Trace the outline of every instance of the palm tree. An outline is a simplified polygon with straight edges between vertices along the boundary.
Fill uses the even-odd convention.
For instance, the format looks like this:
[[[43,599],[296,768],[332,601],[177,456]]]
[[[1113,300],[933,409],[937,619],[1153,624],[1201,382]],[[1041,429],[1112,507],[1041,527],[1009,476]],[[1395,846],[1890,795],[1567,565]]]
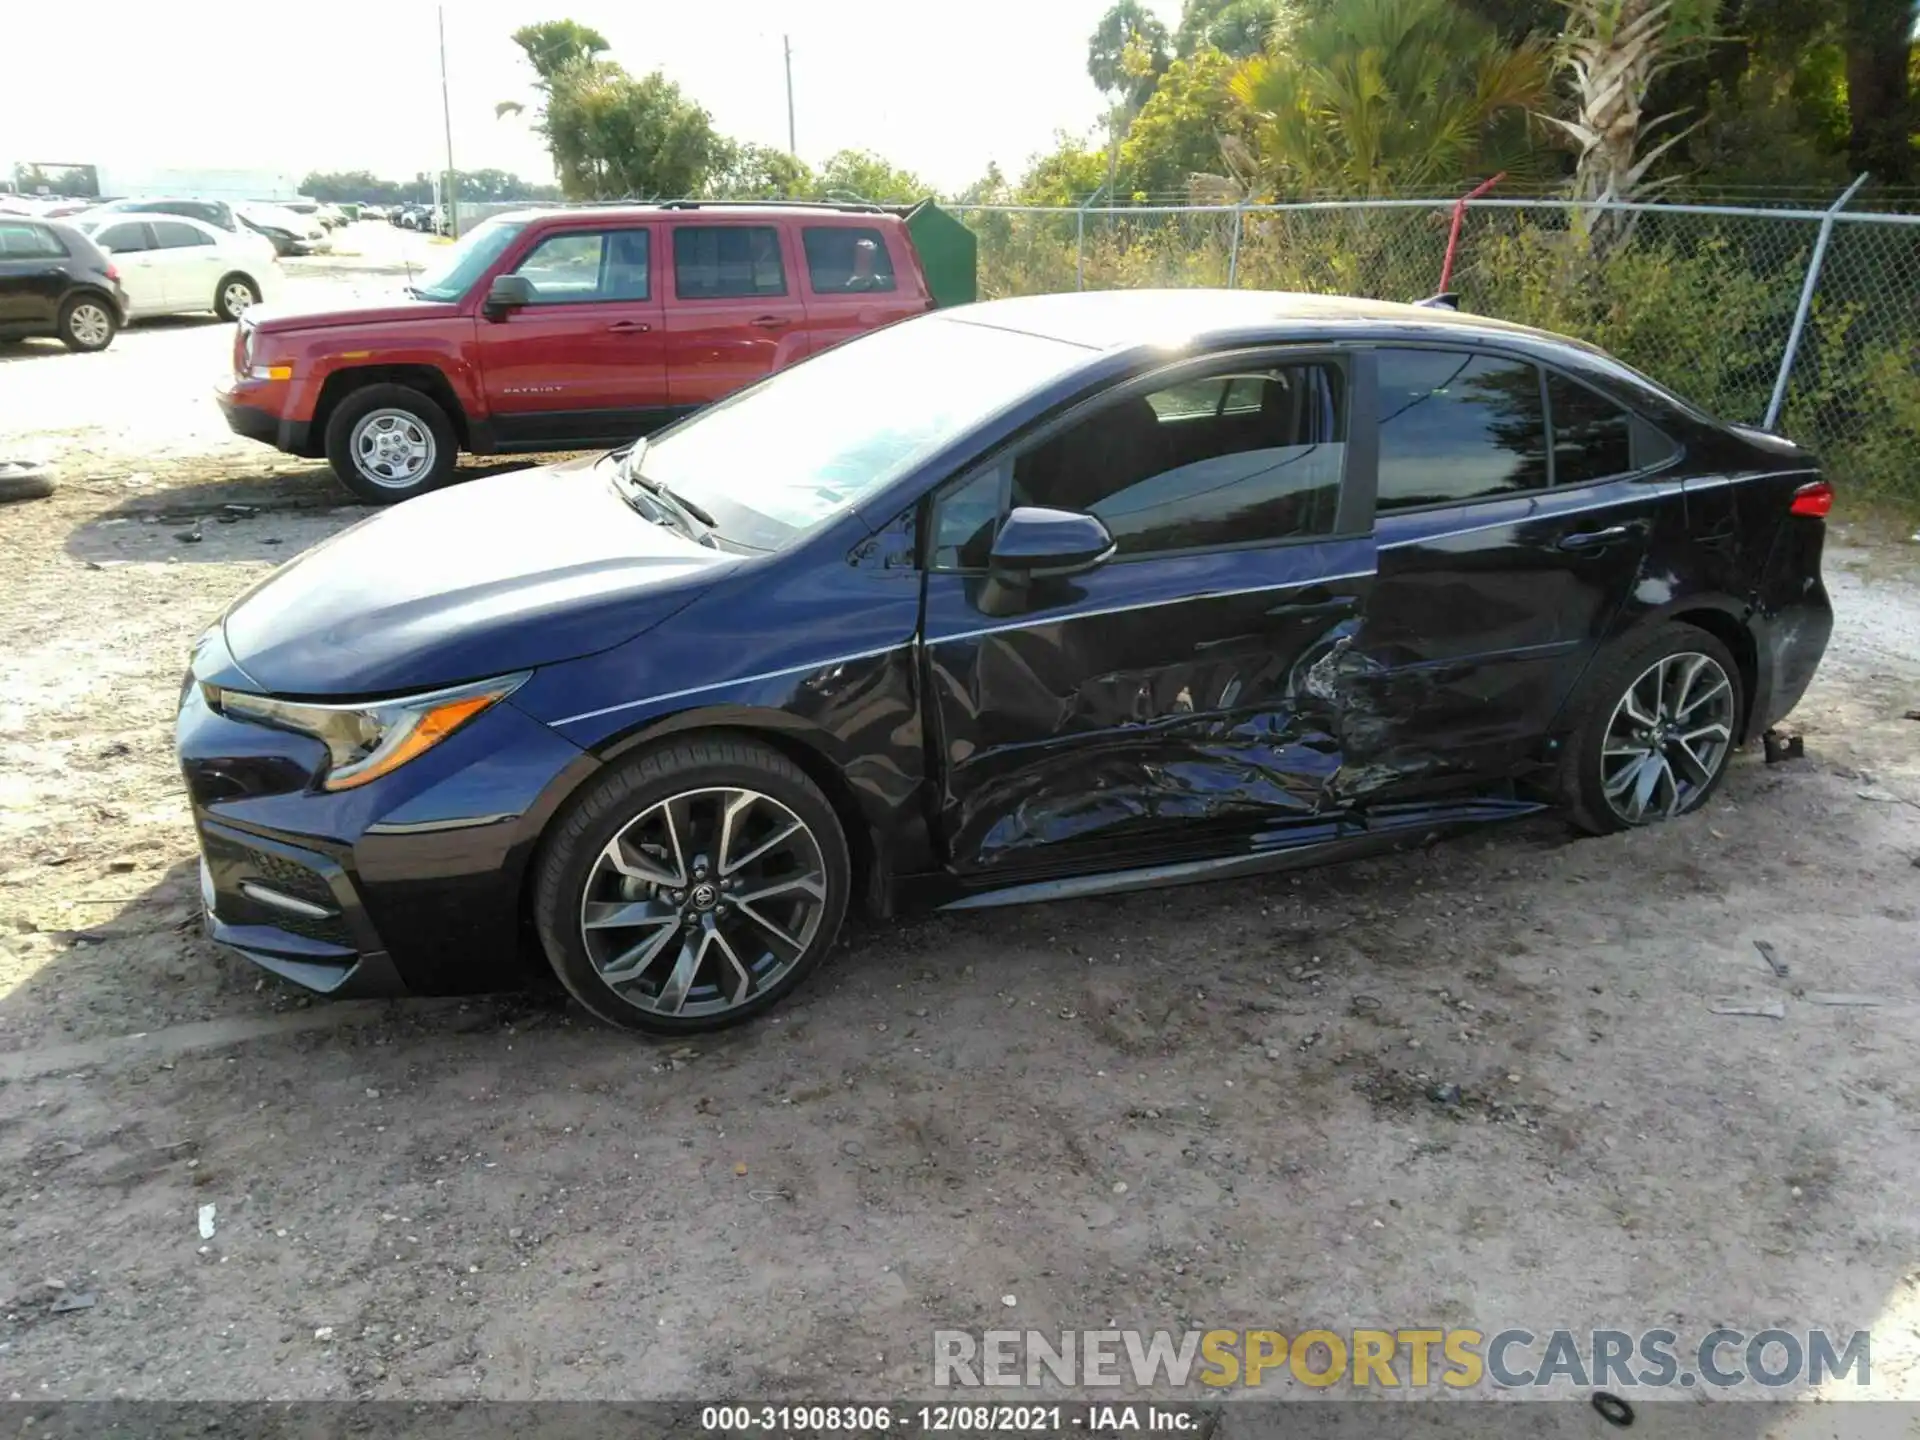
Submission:
[[[1361,196],[1450,188],[1501,169],[1520,175],[1538,172],[1544,160],[1529,133],[1529,117],[1548,95],[1551,61],[1548,44],[1534,37],[1509,45],[1492,25],[1448,0],[1336,0],[1299,24],[1277,26],[1263,52],[1242,62],[1228,84],[1250,123],[1253,152],[1263,178],[1273,192],[1324,190]]]
[[[1576,113],[1572,120],[1546,115],[1541,117],[1567,134],[1576,149],[1574,193],[1577,200],[1593,202],[1626,201],[1655,187],[1645,179],[1654,163],[1695,128],[1691,125],[1674,131],[1650,148],[1641,148],[1651,132],[1679,116],[1675,111],[1647,121],[1643,109],[1653,81],[1682,57],[1673,28],[1673,0],[1563,0],[1570,12],[1559,46],[1558,60],[1573,79]],[[1602,211],[1589,214],[1589,226],[1601,222]]]

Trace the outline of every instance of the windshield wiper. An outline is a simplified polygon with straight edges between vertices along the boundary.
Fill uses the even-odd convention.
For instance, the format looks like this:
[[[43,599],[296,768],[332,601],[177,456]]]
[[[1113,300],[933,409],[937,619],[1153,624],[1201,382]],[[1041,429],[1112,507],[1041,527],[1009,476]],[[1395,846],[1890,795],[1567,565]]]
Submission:
[[[621,479],[653,496],[663,499],[670,505],[712,531],[717,529],[717,521],[699,504],[677,493],[663,483],[645,476],[639,471],[639,461],[647,446],[647,441],[643,438],[635,441],[621,459],[617,473]]]

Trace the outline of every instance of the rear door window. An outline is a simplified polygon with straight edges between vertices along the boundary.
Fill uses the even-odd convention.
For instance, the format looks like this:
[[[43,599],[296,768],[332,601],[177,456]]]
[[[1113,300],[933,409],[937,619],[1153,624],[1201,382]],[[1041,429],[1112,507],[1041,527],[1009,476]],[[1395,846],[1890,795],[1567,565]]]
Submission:
[[[154,248],[145,222],[128,221],[114,224],[97,231],[93,237],[98,244],[119,253],[128,253],[148,250]]]
[[[689,300],[786,295],[787,287],[778,232],[774,226],[729,225],[725,226],[678,225],[674,229],[673,252],[676,298]]]
[[[152,229],[159,248],[184,248],[196,246],[213,246],[213,240],[203,232],[179,221],[157,220],[152,222]]]
[[[1463,351],[1384,349],[1377,352],[1379,423],[1377,510],[1384,511],[1503,497],[1545,488],[1548,482],[1547,435],[1539,369],[1529,362]]]
[[[897,288],[893,266],[882,232],[875,227],[837,226],[806,226],[801,232],[811,288],[815,294],[890,292]]]

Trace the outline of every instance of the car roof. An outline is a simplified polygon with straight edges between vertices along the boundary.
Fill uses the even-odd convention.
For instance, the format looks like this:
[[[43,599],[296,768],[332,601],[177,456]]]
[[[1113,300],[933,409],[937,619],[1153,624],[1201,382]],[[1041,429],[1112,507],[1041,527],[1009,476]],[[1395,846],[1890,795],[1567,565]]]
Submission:
[[[622,219],[657,219],[663,216],[682,215],[770,219],[789,215],[815,219],[858,219],[869,223],[900,220],[900,212],[872,204],[798,201],[788,202],[665,201],[647,204],[626,202],[578,206],[535,206],[503,213],[491,218],[522,222],[539,218]]]
[[[1403,331],[1411,338],[1517,337],[1590,351],[1586,343],[1531,327],[1441,307],[1317,294],[1246,290],[1184,289],[1073,292],[988,301],[948,313],[955,319],[1029,333],[1101,350],[1129,349],[1141,346],[1184,347],[1241,338],[1249,331],[1283,331],[1292,326],[1318,331],[1329,327]]]

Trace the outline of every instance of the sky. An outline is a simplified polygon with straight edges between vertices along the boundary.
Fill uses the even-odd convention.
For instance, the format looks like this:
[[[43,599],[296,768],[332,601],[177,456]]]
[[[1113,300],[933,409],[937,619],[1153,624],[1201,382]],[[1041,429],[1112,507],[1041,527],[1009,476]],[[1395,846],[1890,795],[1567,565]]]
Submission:
[[[1095,125],[1104,107],[1085,71],[1086,41],[1109,0],[972,0],[961,6],[838,0],[716,0],[659,4],[615,0],[452,0],[444,6],[455,165],[463,169],[494,167],[546,182],[552,167],[525,117],[495,118],[496,101],[533,101],[528,66],[509,36],[519,25],[554,18],[579,19],[609,38],[612,57],[637,74],[658,67],[709,110],[721,133],[785,149],[788,140],[781,35],[792,39],[798,152],[815,165],[840,148],[871,148],[947,191],[965,186],[993,160],[1013,175],[1060,130],[1081,134]],[[114,83],[76,104],[68,66],[17,62],[70,51],[72,21],[57,4],[9,6],[3,49],[12,56],[0,88],[0,162],[63,161],[142,169],[368,170],[398,180],[445,163],[434,0],[340,0],[262,5],[199,0],[190,6],[122,4],[112,18]],[[1171,28],[1180,0],[1153,0]]]

